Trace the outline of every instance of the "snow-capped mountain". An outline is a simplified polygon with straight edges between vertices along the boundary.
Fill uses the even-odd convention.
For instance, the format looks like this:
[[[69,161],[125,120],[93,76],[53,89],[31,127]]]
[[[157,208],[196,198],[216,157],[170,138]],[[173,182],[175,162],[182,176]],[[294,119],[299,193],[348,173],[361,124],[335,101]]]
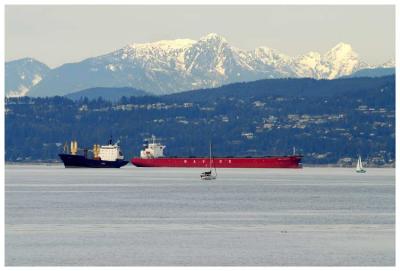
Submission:
[[[390,60],[386,62],[379,66],[379,68],[395,68],[395,61],[394,59],[390,59]]]
[[[349,75],[367,66],[349,44],[340,43],[324,54],[312,52],[300,56],[290,57],[274,49],[266,47],[261,47],[248,51],[242,50],[229,44],[225,38],[211,32],[197,41],[188,39],[164,40],[150,43],[132,44],[105,55],[87,59],[77,63],[65,64],[48,72],[41,82],[30,87],[28,95],[35,96],[44,96],[63,95],[88,88],[97,87],[132,87],[145,90],[155,94],[167,94],[186,90],[213,87],[234,82],[271,78],[294,77],[306,77],[331,79]]]
[[[5,65],[5,96],[12,97],[25,96],[33,86],[37,85],[43,78],[45,78],[50,69],[48,66],[42,63],[31,58],[25,58],[17,60],[8,62]]]

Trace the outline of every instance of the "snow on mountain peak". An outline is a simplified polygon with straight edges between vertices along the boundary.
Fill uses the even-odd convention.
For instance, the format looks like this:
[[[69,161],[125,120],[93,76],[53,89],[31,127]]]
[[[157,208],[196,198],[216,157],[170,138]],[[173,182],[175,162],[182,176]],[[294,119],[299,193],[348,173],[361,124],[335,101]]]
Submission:
[[[30,89],[34,86],[40,83],[43,78],[45,78],[50,71],[50,69],[47,65],[29,57],[11,61],[5,63],[5,95],[8,97],[13,97],[26,96]]]
[[[256,47],[255,51],[257,54],[264,55],[284,55],[278,51],[278,50],[264,46],[262,46],[257,48]]]
[[[302,55],[293,57],[286,55],[275,49],[263,46],[249,51],[241,50],[230,45],[225,38],[215,33],[209,33],[196,41],[189,39],[162,40],[149,43],[138,43],[127,46],[113,53],[107,64],[120,67],[119,70],[129,70],[132,65],[143,69],[146,76],[155,77],[154,73],[166,72],[170,77],[174,74],[192,79],[197,86],[214,86],[237,79],[244,74],[254,74],[255,78],[299,77],[325,78],[331,79],[350,74],[364,65],[348,43],[340,42],[324,54],[312,51]],[[122,61],[122,65],[117,61]]]
[[[320,58],[321,56],[321,54],[317,52],[311,51],[309,52],[303,56],[306,56],[316,58]]]
[[[343,42],[339,42],[338,44],[334,46],[331,50],[352,50],[352,46],[350,44]]]
[[[286,65],[290,62],[290,57],[286,55],[275,49],[269,48],[270,47],[261,46],[263,47],[259,47],[252,51],[248,52],[251,56],[252,54],[253,61],[260,62],[266,65],[272,66],[279,67]]]
[[[219,35],[216,33],[210,33],[200,38],[200,40],[205,40],[203,41],[212,40],[217,40],[221,42],[227,42],[227,41],[224,37]]]
[[[263,46],[250,51],[245,51],[231,46],[225,38],[215,33],[210,33],[200,38],[198,41],[188,39],[162,40],[150,43],[138,43],[127,46],[120,57],[123,59],[139,59],[142,65],[154,70],[174,68],[175,70],[186,74],[206,72],[207,73],[216,71],[220,75],[226,76],[226,70],[233,70],[233,66],[237,65],[246,70],[251,72],[256,71],[271,73],[271,69],[274,69],[273,73],[282,74],[286,76],[304,77],[325,78],[331,79],[341,76],[350,74],[363,65],[349,43],[340,42],[323,55],[317,52],[312,51],[303,55],[291,57],[282,53],[275,49]]]
[[[380,65],[379,67],[386,68],[394,68],[396,66],[395,61],[394,59],[390,59],[390,60]]]
[[[352,73],[362,65],[362,63],[359,59],[358,55],[353,49],[350,44],[344,43],[345,42],[340,42],[330,50],[322,56],[322,63],[325,67],[324,71],[326,71],[323,75],[324,78],[333,79],[341,76],[348,75]]]
[[[92,87],[101,84],[130,86],[151,91],[158,94],[177,92],[194,88],[215,87],[223,84],[235,82],[269,78],[296,77],[305,77],[331,79],[351,74],[367,65],[359,59],[358,55],[348,43],[340,42],[324,54],[312,51],[301,55],[292,57],[282,53],[278,50],[263,46],[252,50],[242,50],[229,44],[225,38],[215,33],[209,33],[198,40],[186,39],[163,40],[147,43],[134,43],[108,54],[91,58],[74,64],[69,68],[79,66],[80,71],[86,69],[86,74],[81,76],[87,81],[70,75],[65,75],[61,68],[49,74],[53,77],[49,79],[44,72],[29,73],[24,67],[30,62],[19,62],[18,69],[13,69],[13,74],[17,74],[18,78],[13,85],[6,80],[8,90],[15,91],[24,95],[33,87],[33,92],[48,91],[57,88],[60,92]],[[70,82],[60,87],[57,82],[61,79],[54,79],[54,74],[65,77],[64,82]],[[394,60],[381,65],[384,67],[394,67]],[[110,77],[105,79],[104,74],[97,71],[104,71]],[[5,67],[11,72],[10,63]],[[51,83],[51,88],[45,85]],[[92,78],[88,82],[86,78]]]
[[[149,43],[136,43],[126,46],[129,48],[135,49],[154,48],[158,48],[164,50],[173,50],[180,49],[188,47],[192,45],[196,42],[195,40],[187,39],[176,39],[174,40],[162,40]]]
[[[297,63],[302,65],[308,68],[313,69],[317,68],[320,64],[321,62],[321,55],[317,52],[310,52],[303,55],[295,57],[293,60],[293,62],[297,62]]]
[[[334,60],[345,60],[349,58],[358,58],[358,53],[354,52],[351,46],[351,45],[341,42],[335,46],[326,53],[323,56],[325,60],[333,61]]]

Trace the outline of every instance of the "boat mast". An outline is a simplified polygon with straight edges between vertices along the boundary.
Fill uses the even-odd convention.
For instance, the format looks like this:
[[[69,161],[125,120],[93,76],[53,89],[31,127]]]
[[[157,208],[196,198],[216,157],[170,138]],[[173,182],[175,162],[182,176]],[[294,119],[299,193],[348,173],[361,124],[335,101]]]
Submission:
[[[209,152],[210,155],[209,164],[210,171],[211,169],[212,165],[211,167],[212,159],[212,155],[211,150],[212,152],[211,143],[210,141],[209,148],[210,149]]]
[[[216,164],[214,160],[214,157],[212,155],[212,145],[210,141],[210,172],[211,170],[211,159],[212,161],[214,166],[215,176],[216,177],[217,175]]]

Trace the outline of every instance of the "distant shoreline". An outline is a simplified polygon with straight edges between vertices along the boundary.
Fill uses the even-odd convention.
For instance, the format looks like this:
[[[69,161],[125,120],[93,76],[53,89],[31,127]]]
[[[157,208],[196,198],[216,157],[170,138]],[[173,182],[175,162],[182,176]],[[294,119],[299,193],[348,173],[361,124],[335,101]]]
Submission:
[[[8,165],[45,165],[50,166],[63,165],[63,163],[61,162],[12,162],[6,161],[5,163],[6,167]],[[352,166],[341,166],[334,164],[303,164],[303,167],[310,168],[355,168]],[[395,168],[395,162],[393,165],[391,164],[384,165],[380,166],[374,165],[371,167],[370,165],[370,168]]]

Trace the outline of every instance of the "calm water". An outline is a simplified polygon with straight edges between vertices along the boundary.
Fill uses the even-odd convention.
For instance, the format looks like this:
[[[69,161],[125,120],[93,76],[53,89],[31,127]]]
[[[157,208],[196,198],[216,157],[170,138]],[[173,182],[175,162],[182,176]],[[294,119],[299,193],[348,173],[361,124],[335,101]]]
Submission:
[[[356,174],[353,169],[309,168],[298,170],[264,169],[249,170],[237,169],[220,169],[217,181],[200,181],[200,169],[146,169],[129,166],[119,169],[65,169],[60,166],[6,166],[5,199],[5,265],[80,265],[84,266],[123,265],[281,265],[395,265],[395,169],[368,169],[367,174]]]

